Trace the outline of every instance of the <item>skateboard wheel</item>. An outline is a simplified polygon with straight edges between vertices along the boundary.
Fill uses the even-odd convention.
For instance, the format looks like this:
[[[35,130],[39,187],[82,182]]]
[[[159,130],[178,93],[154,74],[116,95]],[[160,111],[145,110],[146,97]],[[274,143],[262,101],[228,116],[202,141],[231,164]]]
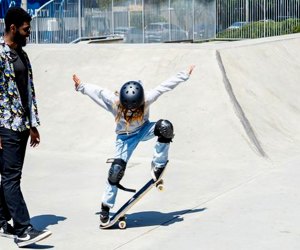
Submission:
[[[157,182],[156,187],[158,190],[159,191],[163,191],[164,189],[164,182],[161,178],[161,180]]]
[[[157,187],[158,191],[163,191],[164,189],[164,185],[162,184],[158,184]]]
[[[120,229],[125,229],[126,227],[126,221],[124,220],[120,220],[122,221],[119,221],[118,225]]]

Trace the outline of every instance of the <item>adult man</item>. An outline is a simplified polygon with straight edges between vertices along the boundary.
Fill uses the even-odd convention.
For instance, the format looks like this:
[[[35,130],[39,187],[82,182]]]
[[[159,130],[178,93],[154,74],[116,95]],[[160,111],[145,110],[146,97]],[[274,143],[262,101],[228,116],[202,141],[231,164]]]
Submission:
[[[38,231],[31,226],[29,214],[20,187],[20,183],[27,142],[30,135],[30,146],[34,147],[38,145],[40,141],[39,133],[36,127],[39,123],[34,87],[32,79],[32,69],[27,55],[22,48],[26,45],[27,39],[30,34],[30,26],[31,18],[29,14],[21,8],[13,7],[8,10],[5,17],[5,34],[3,38],[0,38],[0,172],[1,176],[0,197],[0,235],[7,237],[14,238],[18,246],[22,247],[39,241],[51,235],[51,231]],[[12,218],[13,226],[8,223]]]

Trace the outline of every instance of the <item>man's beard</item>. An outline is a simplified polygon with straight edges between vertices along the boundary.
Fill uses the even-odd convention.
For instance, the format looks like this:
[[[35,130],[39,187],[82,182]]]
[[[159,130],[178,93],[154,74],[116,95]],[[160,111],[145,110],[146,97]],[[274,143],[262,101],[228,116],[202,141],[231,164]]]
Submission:
[[[22,47],[26,46],[27,42],[27,38],[26,36],[22,36],[18,30],[17,30],[14,38],[14,42],[19,46],[17,47]]]

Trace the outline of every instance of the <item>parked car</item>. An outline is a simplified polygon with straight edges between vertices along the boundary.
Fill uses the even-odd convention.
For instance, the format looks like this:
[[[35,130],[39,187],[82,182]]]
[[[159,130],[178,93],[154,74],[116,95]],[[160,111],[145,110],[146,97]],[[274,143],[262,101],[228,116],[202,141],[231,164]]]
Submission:
[[[150,24],[146,26],[145,33],[145,42],[150,42],[148,43],[155,42],[175,41],[177,40],[184,40],[188,39],[187,32],[175,25],[164,22],[158,22],[156,23],[150,23]]]
[[[264,22],[267,23],[271,23],[276,22],[274,20],[270,19],[263,19],[261,20],[258,21],[264,23]]]
[[[114,35],[122,37],[124,39],[126,35],[131,27],[116,27],[114,30]]]
[[[241,28],[247,24],[249,23],[247,22],[235,22],[232,24],[227,29],[231,30],[229,29],[237,29]]]
[[[130,27],[127,31],[124,37],[124,42],[127,43],[143,43],[143,30],[140,28],[134,27]]]
[[[208,39],[212,38],[214,37],[216,32],[216,28],[214,24],[197,24],[189,30],[189,38],[194,38],[195,40]]]

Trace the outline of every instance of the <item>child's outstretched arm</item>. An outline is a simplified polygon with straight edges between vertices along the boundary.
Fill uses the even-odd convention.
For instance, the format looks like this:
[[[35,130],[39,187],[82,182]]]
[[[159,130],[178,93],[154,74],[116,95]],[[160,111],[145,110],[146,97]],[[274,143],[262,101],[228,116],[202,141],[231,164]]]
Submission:
[[[179,84],[188,80],[193,71],[195,67],[195,65],[191,65],[187,70],[177,73],[177,75],[163,82],[155,88],[146,93],[146,101],[149,105],[150,104],[157,100],[162,94],[171,90],[178,86]]]
[[[81,81],[77,76],[76,74],[73,74],[73,79],[75,87],[75,90],[77,90],[77,89],[81,83]]]
[[[99,105],[105,109],[111,112],[112,111],[112,107],[114,104],[116,96],[110,91],[95,85],[82,83],[79,77],[75,74],[74,74],[72,78],[74,82],[75,90],[84,94],[88,96]]]
[[[189,66],[188,71],[189,77],[191,75],[195,67],[195,65],[191,65],[192,66]]]

